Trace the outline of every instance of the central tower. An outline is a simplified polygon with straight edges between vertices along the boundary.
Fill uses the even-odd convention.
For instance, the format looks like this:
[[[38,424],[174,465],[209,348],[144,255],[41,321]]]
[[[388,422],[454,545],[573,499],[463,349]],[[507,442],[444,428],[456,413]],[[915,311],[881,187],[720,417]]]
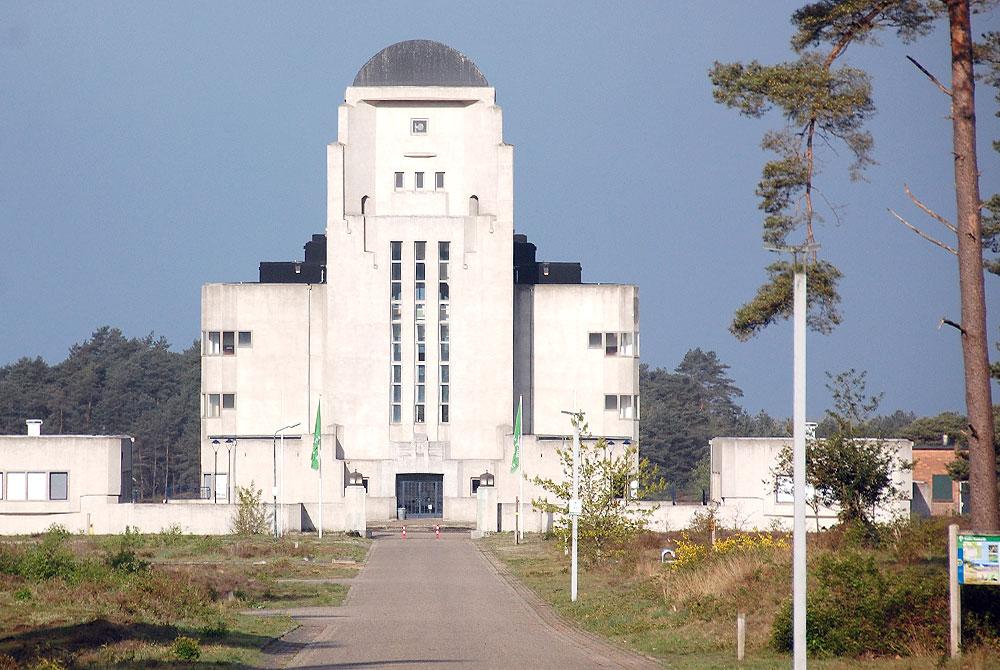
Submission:
[[[327,289],[325,342],[318,352],[323,373],[311,392],[323,396],[325,433],[336,436],[337,455],[369,475],[369,494],[388,499],[404,480],[437,481],[444,498],[470,499],[469,482],[486,469],[496,472],[510,438],[513,401],[513,148],[503,142],[501,109],[495,104],[495,92],[474,63],[456,50],[434,41],[416,40],[396,43],[380,51],[361,68],[339,109],[337,142],[328,146]],[[440,513],[440,499],[424,501],[421,489],[419,507]]]

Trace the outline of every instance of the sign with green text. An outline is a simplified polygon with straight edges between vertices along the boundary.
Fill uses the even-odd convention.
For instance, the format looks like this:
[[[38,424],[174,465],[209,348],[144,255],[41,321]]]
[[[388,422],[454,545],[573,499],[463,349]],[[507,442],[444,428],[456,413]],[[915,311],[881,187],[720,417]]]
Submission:
[[[1000,534],[994,534],[990,533],[974,533],[958,534],[957,551],[958,583],[964,585],[981,584],[1000,585]]]

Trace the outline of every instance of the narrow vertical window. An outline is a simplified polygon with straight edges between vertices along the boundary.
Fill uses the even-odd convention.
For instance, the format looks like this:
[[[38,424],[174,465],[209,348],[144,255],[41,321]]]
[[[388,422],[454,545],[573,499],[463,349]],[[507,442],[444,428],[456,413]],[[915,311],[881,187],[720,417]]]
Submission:
[[[221,333],[218,331],[210,331],[208,334],[208,341],[207,354],[212,355],[217,355],[221,354]]]
[[[224,331],[222,334],[222,351],[223,355],[235,355],[235,332],[231,331]]]
[[[391,368],[390,397],[390,423],[399,423],[402,418],[401,414],[402,402],[402,303],[402,284],[401,280],[402,270],[402,242],[394,241],[390,243],[390,364]],[[397,173],[400,182],[402,173]]]
[[[426,376],[427,344],[425,316],[426,292],[426,242],[417,240],[414,244],[414,343],[415,347],[414,390],[414,422],[423,423],[426,419]],[[420,185],[422,186],[422,173],[417,173]]]
[[[439,273],[438,280],[439,286],[438,295],[439,307],[438,311],[439,373],[439,423],[450,423],[450,330],[449,315],[450,295],[449,286],[450,242],[442,241],[438,243],[438,263]],[[439,173],[442,178],[443,183],[443,173]]]
[[[404,189],[404,181],[403,172],[394,172],[394,189]]]
[[[424,172],[415,172],[414,175],[415,179],[415,183],[414,188],[420,190],[424,188]]]
[[[444,190],[444,182],[445,172],[435,172],[435,190]]]

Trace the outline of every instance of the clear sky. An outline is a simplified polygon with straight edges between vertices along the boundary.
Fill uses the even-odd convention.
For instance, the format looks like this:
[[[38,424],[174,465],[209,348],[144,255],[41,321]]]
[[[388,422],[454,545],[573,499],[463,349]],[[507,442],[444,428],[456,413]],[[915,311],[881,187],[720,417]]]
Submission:
[[[127,335],[162,334],[179,350],[198,337],[200,286],[207,282],[256,280],[258,261],[300,259],[304,241],[325,227],[325,145],[336,139],[337,107],[358,69],[378,50],[397,41],[418,38],[440,40],[471,57],[494,87],[504,112],[505,140],[515,146],[515,227],[539,246],[539,260],[581,260],[585,281],[637,283],[641,294],[642,359],[651,365],[674,368],[688,348],[715,349],[745,393],[745,408],[791,415],[791,323],[780,323],[749,343],[739,343],[726,331],[733,310],[756,290],[773,255],[762,249],[755,187],[766,155],[758,148],[762,133],[781,119],[747,120],[713,102],[707,72],[714,61],[791,59],[789,15],[802,1],[725,2],[197,3],[83,3],[5,2],[0,10],[0,364],[37,354],[54,363],[101,324],[121,327]],[[910,53],[945,81],[950,75],[946,29],[908,46],[885,34],[880,47],[850,48],[846,62],[870,70],[879,114],[871,124],[877,161],[864,184],[848,182],[843,148],[822,151],[818,188],[837,209],[817,230],[823,256],[841,267],[844,323],[832,336],[809,336],[809,415],[819,416],[828,403],[823,371],[869,370],[870,388],[886,391],[882,410],[909,409],[925,414],[964,407],[960,346],[956,330],[937,327],[942,316],[959,320],[956,260],[897,225],[885,209],[891,206],[935,234],[948,232],[921,215],[903,195],[903,183],[947,217],[955,213],[947,100],[904,57]],[[984,196],[1000,189],[1000,161],[989,143],[1000,136],[992,88],[979,87],[980,178]],[[1000,278],[986,277],[991,340],[1000,339]],[[975,32],[1000,29],[997,12],[973,18]]]

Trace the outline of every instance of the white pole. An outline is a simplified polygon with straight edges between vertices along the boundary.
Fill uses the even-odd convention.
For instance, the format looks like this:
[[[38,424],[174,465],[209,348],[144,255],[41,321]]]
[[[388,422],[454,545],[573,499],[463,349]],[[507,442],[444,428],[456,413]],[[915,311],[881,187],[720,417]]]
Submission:
[[[806,467],[805,453],[806,449],[805,430],[806,408],[806,297],[807,283],[804,268],[804,253],[800,262],[799,254],[794,255],[794,328],[793,351],[794,360],[793,377],[794,396],[793,409],[793,483],[794,505],[793,540],[793,650],[795,670],[805,670],[807,665],[806,652],[806,506],[805,497]]]
[[[518,531],[519,535],[519,539],[522,543],[524,539],[524,525],[525,517],[522,509],[524,502],[523,486],[524,480],[524,457],[523,436],[522,438],[520,448],[521,452],[519,456],[520,460],[519,465],[519,493],[518,498],[519,502],[518,506],[519,518],[519,526]]]
[[[280,454],[279,483],[279,504],[284,505],[284,472],[285,468],[284,449],[284,434],[282,434],[280,438]],[[282,513],[280,517],[279,535],[282,536],[286,533],[286,521]]]
[[[577,601],[578,578],[578,509],[571,510],[572,533],[571,582],[571,601]],[[579,503],[579,467],[580,447],[579,422],[578,415],[573,417],[573,483],[572,498],[574,505]]]
[[[319,492],[318,494],[319,500],[318,523],[319,521],[318,534],[319,539],[323,537],[323,493],[322,442],[322,437],[320,437],[321,441],[320,441],[318,457],[319,463]],[[321,395],[319,402],[321,405]]]
[[[961,610],[960,587],[958,580],[958,564],[957,557],[958,535],[958,524],[951,524],[948,529],[949,541],[949,582],[950,626],[950,657],[955,658],[960,655],[961,632]]]

